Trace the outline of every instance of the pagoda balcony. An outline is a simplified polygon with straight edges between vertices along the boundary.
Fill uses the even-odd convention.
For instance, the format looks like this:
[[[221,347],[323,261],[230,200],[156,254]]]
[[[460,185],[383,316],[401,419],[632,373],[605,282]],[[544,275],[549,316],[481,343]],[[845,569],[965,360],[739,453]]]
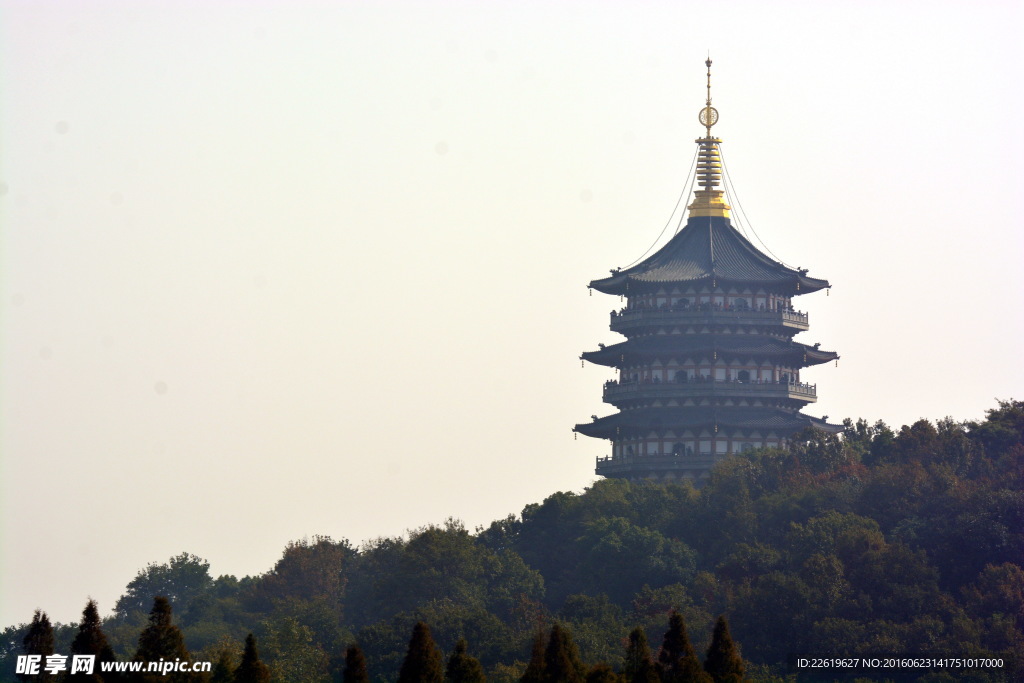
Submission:
[[[624,333],[650,326],[705,325],[776,325],[804,332],[809,329],[808,314],[794,310],[760,310],[704,304],[696,307],[682,308],[663,307],[658,309],[638,308],[624,309],[612,312],[610,326],[612,331]]]
[[[793,399],[808,402],[816,402],[816,384],[751,380],[745,381],[698,378],[684,382],[661,382],[655,381],[627,382],[609,381],[604,384],[603,401],[615,405],[624,402],[640,400],[661,400],[705,397],[728,398],[750,398],[754,397],[780,399]]]
[[[615,457],[609,456],[596,458],[596,475],[611,477],[627,475],[631,477],[643,478],[646,473],[655,474],[673,472],[684,476],[688,474],[694,478],[709,470],[719,461],[724,458],[724,454],[717,455],[708,453],[700,454],[668,454],[634,455]]]

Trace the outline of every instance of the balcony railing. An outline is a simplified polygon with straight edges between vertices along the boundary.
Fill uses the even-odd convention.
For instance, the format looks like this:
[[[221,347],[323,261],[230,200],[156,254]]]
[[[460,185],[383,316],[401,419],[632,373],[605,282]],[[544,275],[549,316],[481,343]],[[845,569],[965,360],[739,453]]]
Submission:
[[[766,309],[756,309],[708,304],[685,308],[679,307],[645,308],[626,308],[612,312],[610,326],[613,331],[620,331],[644,325],[674,323],[678,324],[695,322],[745,324],[778,324],[803,330],[809,329],[808,314],[803,312],[779,307],[774,310]]]
[[[793,398],[812,402],[816,401],[816,384],[810,384],[784,381],[742,380],[717,380],[710,378],[699,377],[683,382],[635,381],[623,382],[612,380],[605,383],[603,395],[605,402],[615,404],[619,401],[632,399],[677,398],[704,396],[735,397],[756,395],[766,397]]]
[[[641,475],[645,472],[661,472],[670,471],[696,473],[702,471],[710,470],[715,463],[726,457],[725,454],[718,455],[707,453],[699,454],[662,454],[621,456],[616,458],[609,456],[596,458],[596,473],[603,476],[612,476],[626,472]]]

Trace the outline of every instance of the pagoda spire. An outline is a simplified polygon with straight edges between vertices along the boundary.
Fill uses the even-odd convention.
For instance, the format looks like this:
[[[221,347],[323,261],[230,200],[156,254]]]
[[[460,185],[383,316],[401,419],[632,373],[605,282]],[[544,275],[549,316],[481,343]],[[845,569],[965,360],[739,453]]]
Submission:
[[[694,141],[700,146],[697,169],[698,183],[702,189],[695,191],[695,198],[688,208],[690,217],[711,216],[728,218],[730,207],[723,201],[724,190],[717,189],[721,179],[722,167],[718,146],[722,143],[720,139],[712,136],[711,129],[717,122],[719,117],[718,110],[712,107],[711,88],[711,74],[710,69],[712,62],[709,56],[705,63],[707,67],[707,94],[706,103],[699,113],[699,122],[706,127],[706,136]]]

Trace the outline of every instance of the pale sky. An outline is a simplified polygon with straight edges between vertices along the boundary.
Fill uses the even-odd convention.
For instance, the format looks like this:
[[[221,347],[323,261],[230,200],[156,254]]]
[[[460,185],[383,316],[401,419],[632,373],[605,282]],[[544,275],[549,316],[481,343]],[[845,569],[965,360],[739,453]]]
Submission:
[[[89,595],[107,612],[140,568],[187,550],[209,560],[213,575],[269,571],[289,540],[320,533],[359,542],[454,517],[483,526],[559,490],[580,491],[594,481],[594,458],[609,453],[608,442],[572,437],[571,426],[614,411],[599,399],[609,368],[580,367],[579,352],[622,339],[607,329],[618,298],[587,294],[586,283],[638,258],[661,231],[687,178],[704,98],[704,58],[711,51],[718,135],[745,214],[773,253],[834,287],[796,300],[812,324],[798,339],[841,353],[840,363],[806,370],[820,397],[807,413],[903,424],[922,418],[980,419],[997,398],[1022,397],[1024,114],[1021,2],[283,2],[0,2],[0,496],[0,626],[29,620],[37,606],[61,622],[76,620]]]

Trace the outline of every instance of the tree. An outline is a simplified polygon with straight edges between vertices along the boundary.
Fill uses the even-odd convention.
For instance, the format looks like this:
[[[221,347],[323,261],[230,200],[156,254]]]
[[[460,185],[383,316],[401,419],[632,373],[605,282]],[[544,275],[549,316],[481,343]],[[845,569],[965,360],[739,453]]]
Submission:
[[[113,679],[112,675],[104,676],[100,674],[100,663],[105,662],[112,662],[115,658],[113,652],[102,629],[96,602],[90,599],[83,611],[82,620],[78,627],[78,631],[71,645],[71,655],[86,655],[95,657],[95,665],[92,675],[79,672],[68,676],[67,681],[74,683],[101,683],[106,679]]]
[[[329,660],[324,650],[314,642],[314,635],[311,628],[299,622],[295,617],[287,616],[262,622],[262,638],[264,655],[269,663],[273,680],[290,683],[322,683],[328,679]]]
[[[26,635],[23,640],[23,649],[25,654],[31,656],[42,656],[38,675],[19,675],[22,680],[41,681],[54,681],[52,674],[46,672],[43,667],[47,656],[54,654],[54,638],[53,629],[46,613],[37,609],[34,613],[33,619]]]
[[[585,683],[586,670],[579,656],[578,650],[569,631],[556,623],[552,627],[545,654],[545,672],[543,680],[549,683]]]
[[[460,639],[456,644],[455,649],[448,661],[446,669],[446,679],[448,683],[486,683],[486,677],[482,666],[477,659],[467,654],[468,645],[465,639]]]
[[[641,627],[637,627],[629,635],[627,648],[623,666],[623,675],[627,683],[658,683],[659,679],[653,660],[645,631]]]
[[[185,645],[183,634],[172,622],[172,606],[166,597],[157,596],[149,615],[149,623],[139,636],[138,648],[132,661],[147,663],[152,662],[165,662],[190,661],[190,655]],[[166,676],[156,673],[151,674],[141,673],[136,680],[147,683],[154,681],[183,683],[192,679],[190,674],[174,672]]]
[[[211,673],[210,683],[234,683],[234,663],[230,650],[226,649],[221,649],[216,662]]]
[[[151,563],[128,584],[125,594],[115,604],[115,615],[120,618],[131,618],[132,613],[143,613],[146,607],[155,596],[163,596],[178,607],[180,614],[187,611],[192,601],[212,587],[213,581],[208,571],[209,563],[205,560],[189,553],[182,553],[165,564]]]
[[[707,652],[704,665],[705,670],[710,674],[715,683],[743,683],[745,672],[745,665],[737,647],[731,637],[726,619],[723,615],[718,618],[713,631],[712,640]]]
[[[345,666],[343,672],[343,683],[369,683],[369,677],[365,657],[361,648],[358,645],[354,644],[347,647],[345,655]]]
[[[663,644],[659,653],[658,666],[661,679],[664,683],[710,683],[710,676],[703,671],[689,638],[683,617],[677,612],[673,610],[669,620],[669,627],[665,634]]]
[[[544,634],[541,628],[538,628],[536,633],[532,642],[531,655],[530,660],[524,673],[520,680],[520,683],[541,683],[544,681],[545,667],[545,641]]]
[[[234,683],[269,683],[271,676],[269,668],[260,661],[253,634],[249,633],[246,639],[241,661],[234,674]]]
[[[398,683],[442,683],[444,678],[444,672],[441,653],[433,640],[429,626],[422,622],[417,622],[414,627],[407,653],[400,670]]]

